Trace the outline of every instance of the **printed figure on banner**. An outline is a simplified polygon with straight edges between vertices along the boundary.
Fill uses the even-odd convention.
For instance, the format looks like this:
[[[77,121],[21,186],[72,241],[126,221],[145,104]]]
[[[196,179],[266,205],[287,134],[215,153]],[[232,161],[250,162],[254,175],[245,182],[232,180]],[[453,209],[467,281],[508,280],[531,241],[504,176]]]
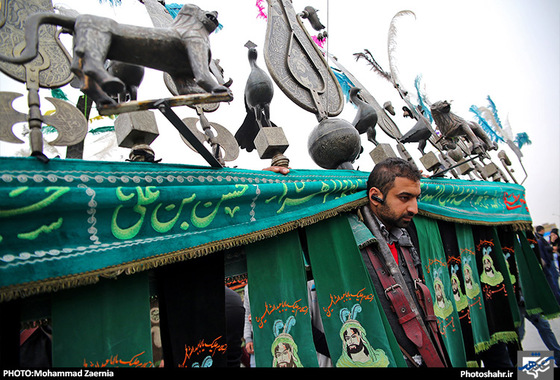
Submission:
[[[343,346],[342,353],[336,364],[337,367],[388,367],[389,363],[388,357],[382,349],[375,349],[371,346],[366,337],[366,332],[364,328],[357,319],[357,315],[362,309],[359,304],[355,304],[350,311],[346,308],[340,309],[340,317],[342,324],[340,331],[340,336]]]
[[[473,279],[472,269],[469,263],[472,257],[464,256],[462,258],[465,286],[467,297],[470,299],[474,299],[480,292],[480,287],[478,283],[476,283]]]
[[[292,316],[290,316],[285,323],[281,320],[276,320],[273,326],[273,332],[276,338],[272,344],[271,351],[273,358],[273,367],[279,367],[283,368],[294,367],[303,367],[298,356],[298,348],[293,338],[289,333],[296,323],[296,319]]]
[[[446,319],[453,311],[453,306],[445,294],[444,287],[443,283],[441,279],[441,274],[442,268],[437,268],[439,269],[433,271],[433,275],[434,279],[433,282],[435,298],[434,307],[434,314],[442,319]]]
[[[503,277],[501,273],[494,268],[493,260],[490,255],[492,251],[492,246],[488,246],[483,248],[483,256],[482,260],[483,266],[483,271],[480,276],[481,282],[482,282],[491,286],[496,286],[503,282]]]
[[[457,310],[460,311],[468,307],[468,301],[465,295],[462,291],[459,278],[457,274],[459,270],[459,266],[455,264],[455,265],[451,266],[451,276],[452,290]]]

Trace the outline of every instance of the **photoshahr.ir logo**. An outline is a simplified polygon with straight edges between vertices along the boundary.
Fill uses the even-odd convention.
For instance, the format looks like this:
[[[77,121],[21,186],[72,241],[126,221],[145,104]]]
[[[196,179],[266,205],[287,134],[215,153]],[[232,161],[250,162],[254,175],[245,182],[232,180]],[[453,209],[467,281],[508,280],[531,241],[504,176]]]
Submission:
[[[553,380],[554,376],[554,359],[552,351],[518,351],[518,379],[523,380],[527,379],[534,380]]]

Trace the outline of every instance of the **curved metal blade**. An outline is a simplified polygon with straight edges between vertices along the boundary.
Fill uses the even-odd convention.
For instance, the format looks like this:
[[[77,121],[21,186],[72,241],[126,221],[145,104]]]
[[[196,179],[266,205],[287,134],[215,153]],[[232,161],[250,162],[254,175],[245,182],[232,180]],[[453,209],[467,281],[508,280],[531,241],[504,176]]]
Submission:
[[[211,140],[220,146],[224,152],[223,161],[233,161],[238,158],[239,152],[239,147],[235,138],[226,128],[215,122],[209,122],[210,125],[216,134]],[[186,118],[182,119],[185,124],[198,139],[203,143],[210,143],[210,137],[197,128],[198,118]],[[192,149],[196,151],[186,139],[182,137],[183,141]]]
[[[0,92],[0,115],[3,115],[0,119],[0,140],[11,143],[16,143],[20,144],[24,142],[13,134],[12,128],[15,123],[27,121],[27,114],[16,111],[12,106],[13,101],[24,95],[14,92]]]
[[[88,124],[84,115],[76,107],[65,101],[60,99],[47,97],[47,100],[54,105],[56,110],[54,114],[43,116],[43,122],[54,127],[58,133],[58,137],[49,144],[56,146],[67,146],[76,144],[84,140],[88,130]]]

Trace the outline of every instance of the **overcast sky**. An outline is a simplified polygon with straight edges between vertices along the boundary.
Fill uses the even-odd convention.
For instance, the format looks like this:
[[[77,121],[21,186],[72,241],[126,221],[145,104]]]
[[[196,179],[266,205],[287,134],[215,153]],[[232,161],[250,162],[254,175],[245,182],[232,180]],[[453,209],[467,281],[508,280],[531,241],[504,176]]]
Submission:
[[[514,134],[526,132],[533,144],[522,147],[522,162],[529,175],[523,184],[527,192],[527,200],[534,224],[553,223],[560,225],[560,42],[560,3],[556,0],[480,0],[460,1],[438,0],[393,0],[389,1],[341,0],[293,0],[296,13],[309,4],[316,8],[329,33],[328,51],[339,59],[380,103],[390,100],[398,111],[404,104],[391,84],[373,72],[363,60],[355,62],[353,54],[368,48],[385,70],[389,71],[387,44],[388,29],[393,15],[402,10],[411,10],[417,16],[404,18],[399,25],[397,56],[400,77],[405,88],[414,91],[414,78],[420,74],[430,101],[453,100],[452,111],[468,120],[475,120],[474,114],[469,111],[470,106],[488,106],[487,95],[493,99],[502,122],[508,120]],[[217,112],[206,114],[209,121],[221,124],[235,134],[245,116],[243,93],[249,69],[245,44],[249,39],[257,44],[259,66],[266,69],[262,52],[267,22],[259,18],[255,0],[192,0],[202,9],[218,11],[223,29],[211,36],[212,55],[219,60],[226,78],[233,78],[234,101],[221,105]],[[277,87],[271,106],[271,120],[285,130],[290,146],[286,152],[293,168],[319,169],[307,154],[307,136],[317,124],[316,116],[291,103]],[[62,4],[83,13],[93,13],[113,18],[122,23],[149,26],[151,22],[142,4],[136,0],[122,0],[122,5],[115,7],[97,0],[55,0],[54,4]],[[180,141],[176,129],[156,111],[160,135],[152,145],[158,158],[167,163],[206,165],[205,161]],[[128,150],[112,148],[109,155],[98,155],[98,151],[111,148],[107,139],[88,135],[86,159],[120,159],[128,157]],[[139,99],[151,99],[171,96],[163,84],[161,73],[149,70],[139,91]],[[258,170],[269,165],[270,160],[260,160],[256,151],[249,153],[242,151],[236,161],[227,165]],[[369,172],[374,164],[368,153],[375,147],[362,135],[364,153],[353,166]],[[2,75],[0,79],[0,90],[25,93],[24,87]],[[515,176],[520,181],[526,178],[516,156],[504,143],[499,145],[515,164]],[[403,134],[415,123],[398,113],[393,119]],[[15,155],[25,147],[0,143],[0,155]],[[339,117],[352,122],[356,109],[348,103]],[[185,106],[174,110],[180,117],[195,117],[196,113]],[[378,140],[394,145],[394,141],[377,127]],[[421,168],[415,142],[406,146]],[[76,100],[79,92],[67,86],[62,89]],[[21,99],[18,110],[26,112],[25,99]],[[45,110],[52,108],[46,100],[43,106]],[[305,23],[311,34],[316,33]],[[111,124],[108,120],[97,122]]]

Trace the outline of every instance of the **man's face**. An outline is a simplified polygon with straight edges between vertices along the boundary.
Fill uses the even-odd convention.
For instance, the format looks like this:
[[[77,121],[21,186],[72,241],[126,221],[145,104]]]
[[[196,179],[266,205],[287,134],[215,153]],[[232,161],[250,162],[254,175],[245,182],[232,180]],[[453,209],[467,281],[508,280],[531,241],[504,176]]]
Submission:
[[[484,259],[484,267],[486,271],[491,271],[492,269],[492,264],[490,260],[486,259]]]
[[[465,281],[467,282],[471,282],[472,281],[471,272],[469,268],[465,268],[464,273],[465,277]]]
[[[443,296],[443,292],[440,284],[436,284],[435,286],[435,290],[436,298],[438,301],[442,301],[444,297]]]
[[[292,366],[292,355],[291,348],[290,346],[286,344],[280,343],[277,347],[275,351],[275,355],[277,360],[277,366],[280,367],[288,367]]]
[[[453,293],[458,293],[459,287],[457,280],[454,278],[452,278],[452,289]]]
[[[379,203],[370,201],[370,206],[376,215],[388,228],[393,227],[398,227],[403,228],[409,225],[414,215],[418,214],[417,199],[421,195],[420,182],[402,177],[396,177],[393,186],[384,197],[377,188],[371,188],[369,195],[376,195],[384,199],[384,203]]]
[[[353,354],[359,352],[363,349],[363,343],[361,338],[361,334],[355,329],[351,328],[346,330],[344,334],[344,338],[347,346],[347,350],[349,354]]]

